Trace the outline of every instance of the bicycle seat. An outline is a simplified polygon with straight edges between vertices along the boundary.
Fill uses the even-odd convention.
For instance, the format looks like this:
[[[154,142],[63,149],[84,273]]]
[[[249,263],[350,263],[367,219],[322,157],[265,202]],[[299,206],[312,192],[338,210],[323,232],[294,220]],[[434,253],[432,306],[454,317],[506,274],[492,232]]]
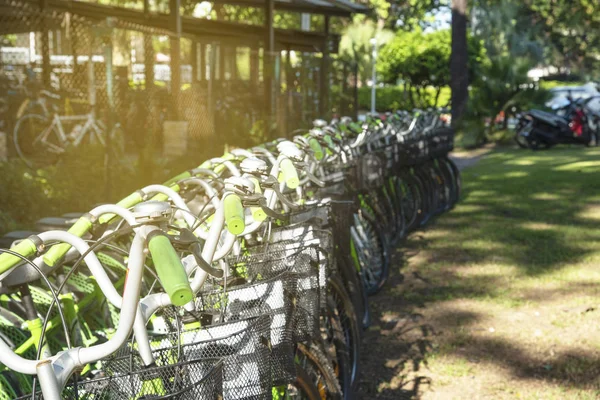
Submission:
[[[47,217],[36,221],[35,225],[36,229],[40,232],[44,232],[50,230],[67,230],[77,221],[77,217],[72,218],[60,217]]]
[[[40,279],[40,275],[36,269],[29,264],[24,264],[17,267],[10,272],[0,282],[0,293],[10,293],[14,291],[13,288],[36,281]],[[43,273],[47,275],[51,273],[53,269],[50,267],[44,265],[40,268]]]
[[[71,213],[66,213],[61,216],[63,218],[73,219],[77,219],[81,217],[84,213],[77,212],[73,212]]]

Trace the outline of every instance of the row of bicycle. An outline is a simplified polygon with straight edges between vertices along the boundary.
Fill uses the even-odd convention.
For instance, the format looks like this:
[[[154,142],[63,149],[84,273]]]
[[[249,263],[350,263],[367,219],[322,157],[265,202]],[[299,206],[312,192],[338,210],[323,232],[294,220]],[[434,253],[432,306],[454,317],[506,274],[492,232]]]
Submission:
[[[41,220],[40,233],[6,235],[15,244],[0,255],[0,389],[0,398],[89,399],[283,399],[353,399],[359,383],[360,339],[370,321],[368,295],[379,291],[389,275],[391,248],[410,232],[454,205],[460,195],[460,174],[447,156],[453,145],[453,134],[436,112],[405,112],[388,115],[385,120],[373,117],[360,124],[345,118],[329,123],[317,120],[313,129],[250,149],[235,149],[164,182],[139,189],[116,204],[101,205],[73,219],[74,215]]]

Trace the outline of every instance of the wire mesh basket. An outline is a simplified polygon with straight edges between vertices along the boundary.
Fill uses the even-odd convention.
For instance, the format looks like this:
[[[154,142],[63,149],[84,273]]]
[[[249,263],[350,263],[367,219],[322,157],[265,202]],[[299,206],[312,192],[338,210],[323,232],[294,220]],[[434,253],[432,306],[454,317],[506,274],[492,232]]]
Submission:
[[[112,356],[101,361],[99,369],[92,379],[69,383],[62,392],[62,398],[71,399],[246,399],[271,399],[271,386],[270,353],[268,346],[268,338],[270,326],[270,317],[266,315],[261,317],[247,319],[220,324],[204,328],[183,329],[174,333],[151,336],[151,343],[155,364],[148,367],[144,366],[135,345],[130,343],[124,346]],[[38,393],[35,398],[42,399],[42,394]],[[30,395],[21,397],[29,400]]]
[[[349,190],[355,189],[357,184],[357,163],[354,161],[340,162],[340,160],[335,160],[335,161],[322,165],[324,173],[323,179],[326,187],[318,188],[315,195],[320,198],[342,196],[347,194]]]
[[[245,268],[247,279],[251,282],[259,281],[276,277],[283,273],[293,274],[297,280],[297,295],[292,320],[293,342],[301,342],[309,340],[317,335],[319,328],[319,316],[321,301],[321,288],[326,285],[322,280],[320,274],[318,250],[313,246],[302,246],[297,243],[280,242],[268,244],[251,248],[252,254],[229,258],[229,265],[239,268]]]
[[[113,373],[105,370],[93,379],[68,384],[62,392],[61,397],[65,399],[177,399],[221,399],[223,388],[223,376],[224,360],[198,359],[200,360],[184,361],[161,366],[156,366],[125,373]],[[19,400],[27,400],[32,399],[32,394],[18,397]],[[39,399],[44,398],[39,391],[34,398]]]
[[[431,149],[430,154],[433,157],[440,157],[444,156],[448,153],[453,150],[454,142],[454,130],[450,128],[442,127],[444,128],[437,128],[434,132],[433,136],[430,140],[430,145]]]
[[[271,317],[269,344],[273,385],[280,385],[294,382],[296,375],[296,371],[294,359],[293,320],[294,308],[298,300],[297,291],[298,283],[294,275],[285,272],[276,277],[230,288],[225,291],[218,290],[200,293],[196,300],[196,309],[204,313],[208,313],[218,320],[226,322],[230,322],[243,318],[262,316],[267,316]]]

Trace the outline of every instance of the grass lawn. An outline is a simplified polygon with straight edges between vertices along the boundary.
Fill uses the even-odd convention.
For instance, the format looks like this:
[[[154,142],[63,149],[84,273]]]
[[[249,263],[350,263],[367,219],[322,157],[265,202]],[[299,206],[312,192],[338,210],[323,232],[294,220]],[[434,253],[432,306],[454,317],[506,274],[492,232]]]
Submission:
[[[418,395],[426,399],[522,398],[527,399],[600,399],[600,150],[576,147],[537,152],[513,149],[495,150],[463,172],[464,193],[461,203],[452,211],[440,217],[423,231],[412,235],[403,249],[405,263],[397,265],[405,280],[395,271],[390,286],[373,299],[374,327],[367,333],[364,368],[381,371],[365,379],[362,397],[398,398],[402,395]]]

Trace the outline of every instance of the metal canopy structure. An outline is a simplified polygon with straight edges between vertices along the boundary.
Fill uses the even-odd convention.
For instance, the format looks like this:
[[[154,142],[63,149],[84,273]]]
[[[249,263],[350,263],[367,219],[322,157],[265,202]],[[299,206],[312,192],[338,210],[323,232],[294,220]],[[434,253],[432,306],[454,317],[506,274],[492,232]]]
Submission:
[[[332,70],[333,62],[331,54],[337,53],[340,36],[330,32],[330,17],[347,17],[370,10],[349,0],[214,0],[218,4],[230,4],[259,9],[264,12],[264,25],[258,25],[182,16],[180,0],[168,0],[168,12],[152,12],[149,0],[143,0],[143,10],[76,0],[0,0],[0,36],[20,38],[0,61],[0,70],[13,71],[32,63],[42,85],[47,88],[54,82],[77,91],[100,91],[107,98],[117,97],[122,104],[128,104],[131,97],[138,97],[137,109],[139,113],[147,112],[145,119],[150,120],[158,115],[156,108],[168,109],[168,119],[188,122],[187,136],[191,138],[207,138],[232,131],[227,124],[240,118],[245,125],[236,131],[247,132],[259,122],[267,133],[274,125],[283,135],[286,129],[294,129],[316,117],[325,117],[337,107],[330,107],[333,79],[337,79],[339,90],[334,93],[338,101],[349,88],[348,71],[354,71],[352,66],[344,65],[337,73]],[[284,29],[274,27],[274,14],[278,11],[324,16],[324,28],[320,31]],[[119,32],[118,61],[113,62],[112,30]],[[342,106],[336,110],[356,110],[354,90],[350,96],[346,93],[344,101],[352,107]],[[159,136],[168,134],[154,121],[152,130]],[[125,115],[117,117],[118,111],[112,105],[109,113],[123,123]],[[232,109],[243,115],[237,118],[229,118],[226,114]],[[232,97],[242,101],[233,106],[225,104]],[[245,70],[244,77],[238,76],[238,70]],[[10,61],[9,54],[20,54]],[[106,68],[92,64],[104,62]],[[290,55],[295,53],[295,67]],[[106,101],[97,107],[106,107]],[[245,55],[238,58],[238,51]]]
[[[47,0],[46,5],[48,11],[54,10],[62,12],[70,12],[87,18],[91,20],[102,21],[107,18],[114,17],[122,21],[164,30],[171,31],[173,24],[173,16],[169,14],[150,13],[124,8],[77,1],[53,0]],[[263,26],[195,18],[181,16],[181,34],[185,36],[194,36],[209,40],[228,41],[232,43],[246,44],[256,44],[257,40],[262,41],[267,34],[269,26]],[[308,52],[322,52],[324,45],[328,41],[336,53],[339,40],[339,35],[325,35],[325,33],[274,28],[275,38],[275,50],[294,50]],[[0,13],[3,17],[3,23],[0,27],[0,34],[27,32],[38,30],[42,27],[30,24],[23,17],[23,10],[20,10],[13,23],[6,21],[14,11],[9,7],[0,7]],[[36,8],[40,2],[33,0],[25,0]]]
[[[369,11],[368,7],[345,0],[274,0],[274,7],[275,10],[315,14],[329,16],[348,17],[356,13],[365,13]],[[228,4],[259,8],[264,6],[264,0],[215,0],[215,4]]]

